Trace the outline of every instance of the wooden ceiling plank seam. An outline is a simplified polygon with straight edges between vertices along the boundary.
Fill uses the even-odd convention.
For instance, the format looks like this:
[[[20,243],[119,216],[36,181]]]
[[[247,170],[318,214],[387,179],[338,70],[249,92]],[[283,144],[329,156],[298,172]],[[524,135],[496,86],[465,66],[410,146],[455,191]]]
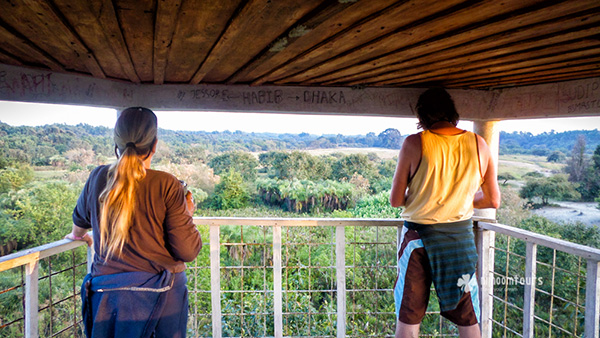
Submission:
[[[560,82],[573,80],[573,75],[577,76],[577,79],[582,79],[592,77],[598,77],[600,74],[600,70],[587,70],[589,71],[581,70],[583,71],[578,71],[567,74],[551,74],[544,76],[533,77],[520,80],[517,82],[506,81],[500,82],[491,82],[475,84],[459,87],[461,88],[465,88],[481,90],[490,90],[513,87],[515,83],[521,83],[524,85],[528,85],[541,84],[551,82]],[[451,84],[448,88],[453,88]]]
[[[241,0],[233,0],[225,2],[218,0],[187,0],[182,2],[171,46],[167,57],[168,61],[166,65],[165,82],[172,83],[190,83],[191,79],[216,43],[217,39],[220,37],[233,16],[239,9]]]
[[[54,34],[49,34],[47,25],[42,21],[38,19],[38,13],[33,12],[30,7],[21,1],[10,1],[10,10],[0,11],[0,19],[9,27],[16,31],[39,50],[44,51],[46,55],[51,55],[53,59],[57,60],[60,65],[65,68],[70,68],[74,70],[81,70],[86,68],[69,47],[64,45]]]
[[[397,78],[401,73],[401,76],[408,76],[414,74],[422,74],[424,70],[432,66],[439,68],[448,68],[457,66],[466,63],[483,62],[487,60],[495,59],[515,54],[538,50],[557,44],[572,43],[583,39],[592,37],[598,34],[598,29],[596,25],[591,25],[581,29],[572,29],[554,34],[550,34],[516,42],[501,46],[459,56],[455,56],[452,52],[447,52],[441,51],[440,54],[449,53],[447,60],[437,59],[431,62],[420,65],[411,65],[402,70],[396,70],[392,72],[371,78],[367,82],[363,79],[355,81],[346,82],[347,85],[354,85],[359,84],[368,85],[372,83],[378,83],[390,79]]]
[[[227,33],[236,21],[239,20],[244,10],[247,10],[249,1],[242,1],[228,22],[225,26],[219,37],[215,42],[208,52],[206,58],[202,62],[192,77],[189,83],[194,85],[200,83],[206,74],[216,65],[217,61],[214,60],[213,53],[223,42],[222,42]]]
[[[100,78],[106,78],[105,74],[98,62],[77,33],[60,12],[59,12],[51,1],[39,0],[23,0],[28,7],[37,14],[36,18],[40,20],[45,16],[49,16],[51,22],[55,24],[53,31],[55,35],[59,37],[64,42],[65,46],[69,46],[70,48],[83,63],[91,74],[95,77]],[[41,22],[44,24],[45,20]]]
[[[0,48],[0,63],[4,63],[17,66],[24,66],[24,65],[17,57],[10,53]]]
[[[513,82],[520,78],[524,80],[536,76],[545,76],[555,74],[566,74],[573,71],[590,70],[600,70],[599,58],[592,57],[581,60],[574,60],[552,64],[502,72],[497,73],[480,75],[467,78],[446,81],[445,84],[455,86],[467,86],[484,83],[495,82]]]
[[[351,2],[333,2],[325,1],[316,9],[306,15],[293,25],[263,50],[260,54],[245,65],[227,80],[226,83],[231,84],[241,82],[249,82],[248,77],[259,68],[265,65],[269,62],[277,55],[296,42],[324,23],[332,17],[349,7],[355,4]],[[303,30],[302,34],[296,33],[299,29]]]
[[[518,62],[513,62],[507,61],[497,64],[492,67],[491,65],[484,65],[466,70],[457,70],[453,73],[443,74],[436,76],[432,76],[424,78],[420,77],[404,79],[398,82],[390,81],[385,81],[376,85],[412,85],[417,82],[422,82],[426,81],[430,82],[435,81],[445,81],[450,75],[459,74],[464,77],[480,74],[489,74],[505,70],[516,69],[552,63],[589,57],[598,53],[600,53],[600,45],[597,47],[591,48],[581,48],[577,50],[570,50],[564,53],[558,54],[546,55],[538,57],[532,57],[528,59],[522,59]]]
[[[284,50],[276,53],[269,59],[270,65],[266,66],[260,65],[254,69],[254,71],[248,75],[252,78],[252,85],[261,85],[271,80],[271,77],[276,76],[277,72],[299,59],[305,57],[314,51],[328,44],[342,36],[369,22],[375,21],[384,14],[397,8],[404,5],[408,0],[397,1],[397,0],[384,1],[356,2],[338,12],[337,15],[332,15],[320,25],[316,25],[309,33],[301,37],[298,40],[289,42]],[[351,2],[343,3],[341,1],[333,5],[337,9],[349,4]],[[358,6],[360,6],[360,11],[351,11]],[[356,12],[362,14],[359,18]]]
[[[413,86],[420,83],[445,83],[451,81],[456,81],[468,79],[480,76],[493,76],[496,74],[503,74],[507,72],[515,73],[518,72],[526,72],[535,67],[540,67],[555,68],[554,64],[563,61],[575,61],[583,57],[586,58],[594,56],[597,51],[580,51],[578,52],[571,53],[571,59],[567,60],[561,58],[557,60],[557,56],[536,59],[526,61],[519,65],[513,65],[505,64],[494,67],[485,67],[467,72],[450,75],[422,78],[416,78],[408,80],[402,78],[395,81],[388,81],[384,84],[377,84],[377,86]]]
[[[422,24],[411,28],[395,35],[391,35],[382,40],[373,41],[376,46],[369,45],[356,47],[351,53],[341,56],[339,55],[311,68],[301,72],[294,76],[286,78],[279,82],[291,84],[301,83],[305,80],[325,74],[334,70],[373,60],[390,54],[395,50],[427,41],[432,40],[465,32],[473,31],[490,22],[502,21],[510,16],[519,14],[555,2],[534,2],[530,4],[525,4],[521,1],[488,3],[484,1],[470,7],[464,8],[432,20],[428,20]],[[428,32],[425,37],[422,32]]]
[[[41,49],[27,38],[17,31],[15,31],[3,22],[0,20],[0,36],[5,35],[5,36],[9,35],[15,40],[15,44],[10,44],[10,46],[20,53],[24,55],[30,56],[38,60],[42,64],[46,65],[50,70],[61,72],[66,72],[66,70],[58,60],[56,60],[49,54],[45,51]],[[4,43],[3,48],[9,47]]]
[[[411,0],[403,2],[398,6],[394,6],[391,10],[382,10],[364,19],[352,26],[327,39],[318,45],[303,53],[261,80],[264,82],[283,83],[285,79],[293,78],[322,65],[333,59],[349,55],[360,49],[367,49],[405,30],[446,15],[450,12],[462,9],[477,2],[469,0],[465,1],[447,1],[441,2],[432,0],[433,3],[420,0]],[[385,26],[386,18],[395,14],[396,19],[395,25],[392,30],[390,25],[382,32],[373,37],[361,33],[369,31],[377,31],[377,27]],[[359,41],[357,46],[353,40],[356,36]],[[445,6],[437,9],[433,4]],[[290,84],[295,80],[289,80]],[[335,53],[330,52],[335,49]]]
[[[506,69],[510,67],[517,69],[523,65],[532,64],[539,64],[544,62],[551,63],[570,60],[578,58],[580,54],[588,51],[592,51],[600,46],[598,43],[592,43],[589,46],[569,49],[568,45],[562,45],[554,51],[552,47],[545,48],[548,54],[535,54],[521,53],[517,53],[509,56],[498,58],[488,63],[481,62],[475,63],[466,63],[462,66],[448,69],[443,69],[434,73],[421,74],[410,77],[402,77],[406,81],[421,80],[428,79],[430,82],[432,79],[447,78],[448,76],[457,75],[466,76],[473,73],[477,74],[482,73],[490,73],[492,69]],[[380,85],[386,83],[384,80]],[[587,57],[584,53],[583,57]]]
[[[571,60],[563,62],[558,62],[553,64],[543,65],[520,69],[490,74],[486,74],[467,78],[451,80],[444,83],[455,85],[479,83],[487,81],[496,81],[499,79],[509,79],[513,81],[519,77],[542,75],[546,75],[547,73],[556,74],[560,74],[568,72],[568,70],[587,69],[600,69],[600,58],[589,57],[591,58],[588,58],[576,60]]]
[[[205,77],[205,81],[215,83],[221,83],[225,81],[272,43],[278,37],[291,27],[295,28],[291,35],[301,35],[307,32],[305,28],[296,26],[297,22],[320,5],[325,0],[292,0],[279,2],[268,0],[260,0],[253,6],[252,15],[246,15],[244,20],[240,20],[237,32],[231,29],[230,40],[224,46],[224,52],[217,67],[213,68]],[[245,38],[246,31],[256,30],[263,33],[257,35],[251,40]]]
[[[136,71],[119,24],[115,8],[111,0],[98,0],[97,7],[93,9],[98,22],[102,27],[107,40],[111,42],[110,45],[124,72],[131,82],[139,84],[141,81]]]
[[[154,83],[157,84],[163,84],[165,79],[166,65],[168,61],[168,54],[175,30],[178,17],[181,8],[182,0],[158,0],[157,5],[155,24],[154,45],[153,65]]]
[[[114,0],[117,17],[124,39],[127,48],[136,72],[142,83],[153,83],[153,67],[154,37],[156,5],[156,0]]]
[[[473,32],[480,34],[488,30],[472,30],[451,37],[451,41],[436,40],[432,42],[428,41],[397,50],[390,54],[340,69],[322,76],[311,79],[312,83],[321,83],[327,85],[339,83],[362,83],[358,80],[385,74],[415,66],[421,63],[428,62],[432,63],[461,54],[465,48],[474,48],[478,45],[488,43],[490,49],[495,48],[502,40],[519,41],[521,35],[532,37],[537,36],[536,30],[542,30],[546,27],[554,27],[557,19],[564,23],[568,28],[575,24],[579,25],[581,16],[592,17],[598,13],[598,8],[570,13],[559,4],[556,11],[543,11],[543,13],[525,13],[520,17],[508,18],[509,23],[512,19],[520,21],[527,20],[535,20],[537,15],[542,15],[548,19],[541,22],[529,22],[524,26],[517,26],[509,29],[498,27],[501,32],[485,36],[472,36]],[[418,56],[406,59],[404,54],[416,55]],[[562,13],[560,18],[553,17],[554,13]],[[501,25],[502,21],[490,25]],[[430,60],[432,55],[434,59]]]
[[[93,13],[90,2],[86,1],[60,0],[52,0],[55,7],[69,23],[83,42],[86,47],[92,52],[106,76],[106,77],[121,80],[127,78],[110,45],[102,29],[102,27]]]

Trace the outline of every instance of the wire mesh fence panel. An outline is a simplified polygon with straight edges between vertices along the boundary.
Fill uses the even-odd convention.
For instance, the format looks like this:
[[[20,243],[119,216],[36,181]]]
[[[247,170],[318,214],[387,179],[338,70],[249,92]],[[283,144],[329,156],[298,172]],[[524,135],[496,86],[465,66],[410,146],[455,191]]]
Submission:
[[[273,336],[273,301],[272,228],[268,226],[221,226],[220,263],[222,323],[223,337],[256,337]]]
[[[535,296],[533,308],[534,337],[582,337],[584,332],[585,310],[585,279],[586,263],[581,257],[541,246],[537,250],[537,257],[534,268],[535,276],[526,276],[525,272],[526,250],[525,246],[526,241],[505,235],[497,235],[494,249],[495,257],[495,265],[493,273],[494,296],[493,317],[494,328],[492,337],[523,337],[524,296],[526,285],[535,288]]]
[[[0,273],[0,337],[4,338],[13,337],[24,336],[24,306],[25,284],[24,277],[25,273],[23,265]]]
[[[346,266],[347,300],[347,337],[393,337],[396,325],[396,319],[393,289],[397,273],[396,257],[397,227],[373,227],[347,226],[346,231]]]
[[[335,282],[336,278],[335,237],[335,227],[284,227],[282,234],[282,269],[283,303],[283,335],[291,337],[335,337],[337,315]]]
[[[196,338],[203,337],[212,337],[211,295],[210,248],[207,241],[208,237],[209,227],[205,225],[198,225],[197,227],[204,242],[201,250],[197,258],[192,262],[187,264],[187,271],[186,269],[187,279],[189,308],[187,336]]]

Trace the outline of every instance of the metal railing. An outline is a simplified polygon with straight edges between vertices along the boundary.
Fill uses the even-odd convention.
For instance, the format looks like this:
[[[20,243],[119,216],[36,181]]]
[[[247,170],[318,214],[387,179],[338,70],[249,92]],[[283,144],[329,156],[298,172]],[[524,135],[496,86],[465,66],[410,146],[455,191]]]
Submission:
[[[200,337],[288,336],[303,337],[391,337],[395,324],[392,290],[395,275],[397,228],[403,223],[397,220],[351,219],[274,219],[233,218],[195,218],[195,223],[209,241],[196,261],[188,265],[188,286],[190,290],[189,336]],[[581,336],[598,338],[600,306],[600,250],[560,240],[504,225],[480,221],[476,223],[476,238],[479,254],[478,268],[481,290],[482,333],[484,337],[501,336],[537,337],[542,336]],[[49,316],[55,303],[68,301],[75,314],[71,325],[48,334],[54,336],[71,329],[75,337],[81,330],[77,303],[79,284],[85,271],[75,277],[76,267],[86,262],[73,262],[73,292],[63,299],[40,305],[38,299],[39,283],[57,273],[47,268],[47,259],[62,253],[72,251],[84,243],[63,240],[0,258],[0,272],[19,268],[22,274],[24,312],[22,317],[7,323],[0,321],[0,338],[5,326],[22,325],[24,337],[35,337],[42,334],[38,326],[39,313],[50,307]],[[575,300],[557,292],[565,283],[558,278],[562,274],[569,275],[575,291]],[[560,304],[566,303],[576,313],[570,327],[563,318],[557,318]],[[431,335],[456,335],[455,331],[441,332],[446,325],[429,309],[440,325]],[[565,264],[563,255],[574,260],[575,271]],[[49,274],[40,277],[40,260]],[[540,278],[550,280],[539,285],[534,282]],[[543,304],[550,304],[547,310],[537,308]],[[522,325],[514,328],[515,316]],[[314,334],[312,327],[319,327],[319,334]],[[515,259],[524,263],[512,264]]]

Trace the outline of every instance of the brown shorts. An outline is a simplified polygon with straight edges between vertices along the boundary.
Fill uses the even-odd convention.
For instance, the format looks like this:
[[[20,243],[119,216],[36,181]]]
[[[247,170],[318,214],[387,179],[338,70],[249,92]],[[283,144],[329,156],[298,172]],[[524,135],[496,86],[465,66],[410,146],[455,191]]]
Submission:
[[[430,263],[422,241],[419,236],[417,231],[402,227],[402,234],[398,250],[398,276],[394,288],[394,294],[396,305],[396,312],[398,320],[406,324],[419,324],[425,315],[429,300],[432,279]],[[464,293],[456,309],[449,311],[441,312],[442,316],[459,326],[470,326],[478,323],[479,303],[477,285],[472,283],[471,291]]]

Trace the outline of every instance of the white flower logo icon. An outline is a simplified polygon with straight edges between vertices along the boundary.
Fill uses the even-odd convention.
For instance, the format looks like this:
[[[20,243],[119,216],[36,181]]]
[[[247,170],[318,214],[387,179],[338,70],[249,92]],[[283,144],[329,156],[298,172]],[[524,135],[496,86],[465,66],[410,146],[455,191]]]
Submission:
[[[469,283],[470,279],[470,275],[466,274],[463,274],[462,277],[460,277],[457,283],[457,286],[460,287],[463,292],[470,292],[470,288]]]

